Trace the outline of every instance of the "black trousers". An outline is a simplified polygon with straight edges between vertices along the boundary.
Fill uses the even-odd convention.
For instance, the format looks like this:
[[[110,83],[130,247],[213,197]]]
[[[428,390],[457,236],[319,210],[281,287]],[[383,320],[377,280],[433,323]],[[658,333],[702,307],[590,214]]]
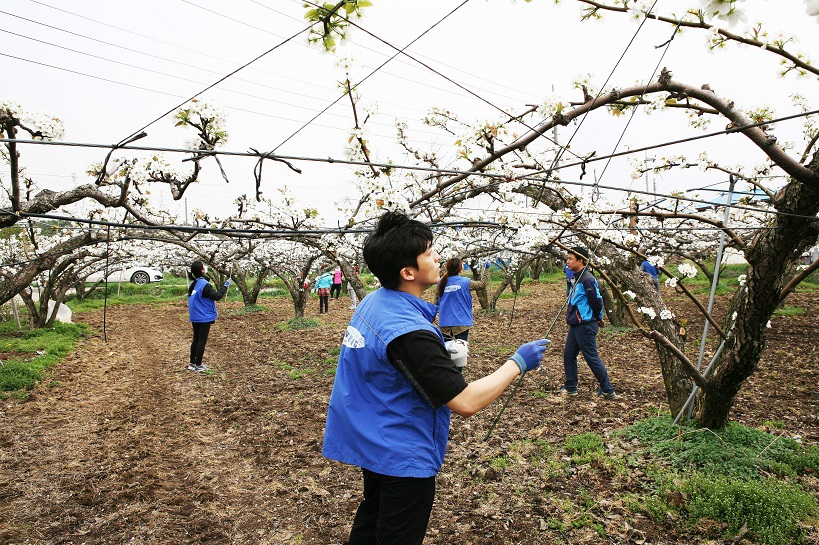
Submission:
[[[338,299],[340,295],[341,291],[341,284],[335,284],[335,283],[331,285],[330,292],[330,298],[331,296],[332,298],[335,293],[335,298]]]
[[[329,306],[328,308],[329,302],[329,296],[319,296],[320,309],[320,313],[325,313],[329,312]]]
[[[209,332],[212,322],[210,323],[192,323],[193,329],[193,339],[191,344],[190,357],[190,363],[197,365],[201,365],[206,343],[208,338]]]
[[[424,538],[432,509],[435,492],[435,477],[424,478],[394,477],[383,475],[363,469],[364,497],[357,510],[347,545],[421,545]]]

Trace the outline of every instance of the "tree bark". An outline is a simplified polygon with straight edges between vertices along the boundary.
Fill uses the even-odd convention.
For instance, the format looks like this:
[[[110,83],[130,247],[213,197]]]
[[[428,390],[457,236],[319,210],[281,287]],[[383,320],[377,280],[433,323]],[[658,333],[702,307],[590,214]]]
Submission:
[[[786,283],[788,270],[804,251],[814,245],[819,237],[819,223],[814,219],[819,209],[819,190],[793,180],[777,194],[775,209],[792,215],[777,215],[771,223],[771,228],[760,232],[751,243],[745,253],[749,266],[745,287],[735,294],[731,307],[737,314],[734,335],[730,337],[709,381],[713,384],[712,392],[702,394],[698,419],[701,424],[709,428],[722,428],[726,426],[737,394],[747,378],[755,372],[762,353],[766,347],[767,325],[779,303],[781,293]],[[819,172],[819,153],[815,153],[810,166],[815,172]]]

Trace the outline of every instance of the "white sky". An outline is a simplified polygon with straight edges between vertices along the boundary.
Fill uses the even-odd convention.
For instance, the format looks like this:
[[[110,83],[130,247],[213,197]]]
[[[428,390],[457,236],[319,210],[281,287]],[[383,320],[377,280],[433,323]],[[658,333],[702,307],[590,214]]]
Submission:
[[[238,67],[306,27],[301,0],[129,0],[0,0],[0,70],[5,74],[1,94],[33,111],[46,112],[65,120],[65,141],[112,145]],[[578,100],[579,93],[570,94],[571,80],[587,72],[599,88],[616,63],[639,26],[626,17],[608,13],[602,22],[580,23],[578,4],[565,0],[556,8],[551,1],[471,0],[411,47],[411,54],[486,99],[482,102],[408,59],[396,58],[359,86],[364,103],[378,103],[380,114],[365,127],[375,161],[408,162],[394,142],[396,118],[408,122],[415,147],[437,150],[448,167],[454,159],[453,139],[418,122],[432,106],[448,108],[465,120],[493,120],[502,115],[486,101],[506,110],[520,110],[554,92]],[[307,44],[303,33],[203,96],[226,112],[230,139],[224,149],[241,152],[251,147],[265,151],[275,148],[339,96],[337,82],[344,77],[333,56]],[[710,87],[744,108],[771,106],[779,117],[797,112],[787,97],[795,91],[807,97],[813,110],[819,107],[819,87],[815,77],[777,79],[778,57],[748,47],[708,53],[704,33],[688,30],[673,41],[661,65],[671,69],[676,80]],[[307,206],[317,207],[331,226],[339,219],[335,204],[349,192],[351,167],[298,161],[302,176],[277,163],[265,162],[265,195],[286,184]],[[402,48],[460,4],[461,0],[376,0],[360,24],[378,37]],[[24,145],[21,160],[42,188],[59,190],[90,181],[84,173],[90,163],[102,160],[107,150]],[[253,159],[225,158],[230,184],[225,184],[214,161],[203,162],[207,176],[187,193],[188,209],[199,207],[214,215],[231,214],[233,198],[254,193]],[[277,150],[280,155],[340,159],[353,122],[349,101],[345,98]],[[750,23],[762,21],[771,34],[783,32],[799,37],[794,51],[819,54],[819,31],[815,18],[807,17],[802,0],[745,0]],[[672,26],[650,21],[642,29],[612,78],[610,86],[625,87],[650,78],[664,50],[655,48],[671,36]],[[636,116],[618,150],[692,136],[683,113]],[[610,154],[626,122],[600,111],[588,117],[573,140],[572,150],[580,156],[596,149],[599,155]],[[739,135],[729,135],[649,153],[660,156],[704,150],[731,163],[755,164],[764,158]],[[393,50],[357,29],[349,43],[339,46],[337,55],[351,56],[358,62],[351,79],[359,81],[393,54]],[[162,147],[183,147],[193,134],[174,127],[169,116],[147,128],[148,136],[137,144]],[[724,180],[724,174],[694,170],[656,178],[657,191],[702,186]],[[600,183],[623,187],[632,184],[625,161],[612,161]],[[774,133],[782,140],[797,140],[802,153],[800,120],[779,125]],[[677,0],[658,0],[655,10],[661,14],[688,4]],[[184,203],[175,203],[165,191],[160,204],[184,215]],[[589,166],[587,181],[605,168],[601,161]],[[564,143],[576,126],[561,128],[558,140]],[[578,171],[563,170],[564,179],[577,179]],[[711,126],[712,132],[724,128],[721,120]],[[645,190],[644,180],[634,186]]]

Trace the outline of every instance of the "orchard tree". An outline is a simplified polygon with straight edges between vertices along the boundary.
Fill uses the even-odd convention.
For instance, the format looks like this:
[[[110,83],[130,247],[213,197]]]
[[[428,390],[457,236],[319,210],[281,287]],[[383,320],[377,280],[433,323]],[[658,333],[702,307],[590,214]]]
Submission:
[[[452,109],[437,108],[424,121],[449,133],[459,151],[457,163],[448,169],[460,168],[461,174],[413,175],[359,176],[363,200],[357,208],[366,217],[373,215],[367,208],[399,208],[432,222],[444,222],[460,207],[468,206],[487,210],[491,201],[512,202],[515,194],[528,196],[530,208],[540,211],[545,222],[571,229],[573,236],[597,251],[594,265],[620,299],[634,293],[638,311],[626,306],[635,323],[657,344],[670,408],[679,411],[694,381],[702,388],[697,416],[702,425],[719,429],[726,425],[738,391],[755,371],[766,344],[767,326],[774,311],[803,276],[794,272],[794,265],[804,251],[816,244],[819,233],[819,155],[813,109],[799,96],[795,101],[805,114],[804,147],[795,148],[776,139],[768,122],[775,118],[772,108],[740,109],[731,96],[722,96],[703,81],[691,83],[675,80],[671,70],[664,69],[657,79],[645,84],[595,90],[588,80],[575,82],[582,99],[548,96],[540,106],[522,108],[501,119],[478,124],[462,122]],[[643,222],[663,220],[665,227],[707,226],[721,230],[750,265],[743,285],[734,295],[725,328],[712,316],[705,315],[725,344],[712,373],[706,378],[694,368],[681,349],[683,342],[671,309],[665,307],[661,295],[636,266],[643,259],[661,258],[645,247],[639,233],[628,241],[605,230],[613,223],[612,212],[571,195],[556,176],[561,151],[553,146],[537,146],[551,130],[592,113],[607,112],[618,115],[636,108],[668,116],[673,111],[690,113],[693,126],[704,127],[706,117],[722,118],[729,128],[755,145],[766,162],[742,178],[759,186],[758,174],[777,168],[787,175],[786,183],[775,191],[766,187],[770,201],[768,213],[752,218],[756,226],[761,221],[766,228],[742,233],[706,212],[685,218],[672,200],[661,210],[618,203],[615,209],[621,219],[639,218]],[[674,30],[704,31],[714,50],[735,43],[755,46],[747,55],[775,55],[782,61],[782,74],[819,76],[819,70],[802,56],[791,51],[789,38],[770,35],[758,25],[745,32],[735,32],[719,27],[724,22],[733,23],[744,18],[742,3],[735,0],[709,0],[699,7],[665,16],[648,11],[651,3],[623,0],[608,4],[594,0],[576,0],[585,7],[583,19],[597,19],[606,14],[645,18]],[[698,164],[733,172],[740,169],[701,157],[666,162],[664,167],[676,169]],[[434,168],[438,161],[434,153],[412,150],[411,157]],[[585,168],[598,150],[575,153]],[[677,282],[675,288],[685,289],[684,282],[665,266],[662,272]],[[407,142],[406,127],[399,126],[399,143]],[[331,19],[338,25],[357,24],[352,20]],[[693,253],[687,256],[702,266],[701,254]],[[809,14],[816,15],[816,2],[808,3]],[[713,252],[713,236],[705,252]]]

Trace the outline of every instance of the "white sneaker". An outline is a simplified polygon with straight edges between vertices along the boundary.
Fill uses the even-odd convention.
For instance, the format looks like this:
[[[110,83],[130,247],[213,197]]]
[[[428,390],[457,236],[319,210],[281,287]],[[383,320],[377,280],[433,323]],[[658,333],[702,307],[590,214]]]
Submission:
[[[197,372],[204,372],[209,370],[209,367],[205,365],[201,364],[198,365],[194,367],[196,368],[194,370]]]
[[[195,364],[191,363],[186,368],[186,370],[192,371],[196,371],[197,370],[197,366]]]

